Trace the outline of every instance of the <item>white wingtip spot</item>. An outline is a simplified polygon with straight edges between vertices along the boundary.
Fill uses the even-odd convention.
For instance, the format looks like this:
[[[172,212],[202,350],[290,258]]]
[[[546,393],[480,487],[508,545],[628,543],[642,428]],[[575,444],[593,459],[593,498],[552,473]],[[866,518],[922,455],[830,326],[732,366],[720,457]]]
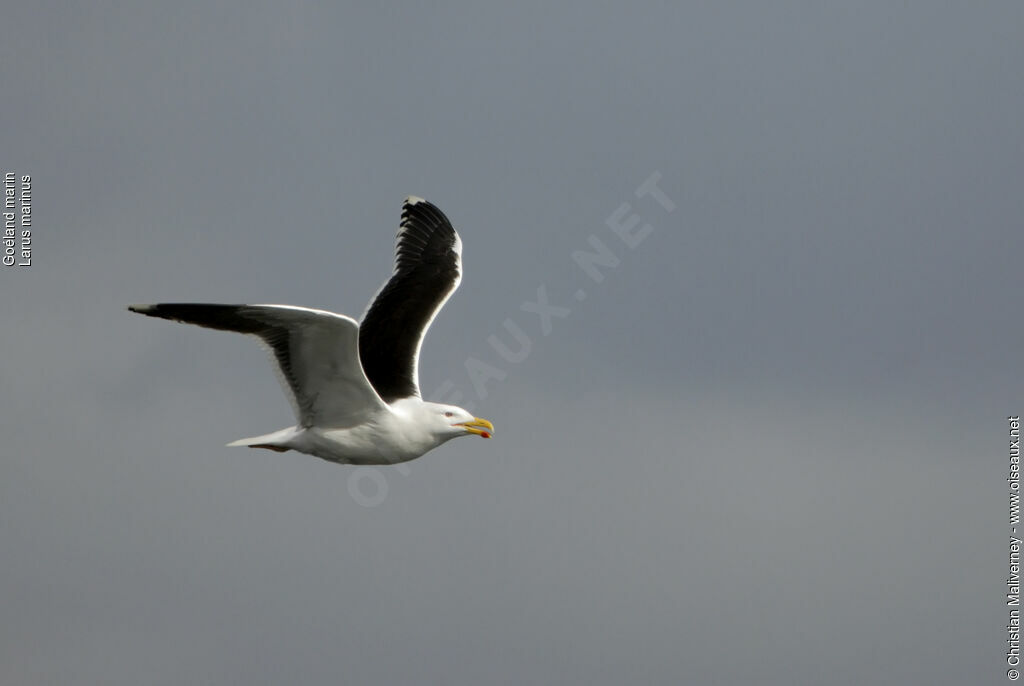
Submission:
[[[410,195],[405,198],[405,204],[410,205],[415,205],[421,202],[425,202],[425,199],[421,197]]]

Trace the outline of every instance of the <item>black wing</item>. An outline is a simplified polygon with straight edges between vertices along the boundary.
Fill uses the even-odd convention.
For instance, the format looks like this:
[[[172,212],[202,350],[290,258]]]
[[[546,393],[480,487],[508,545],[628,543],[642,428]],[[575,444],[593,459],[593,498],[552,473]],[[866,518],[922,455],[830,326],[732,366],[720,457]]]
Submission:
[[[396,263],[393,275],[373,299],[359,327],[359,354],[365,374],[381,398],[389,403],[400,398],[419,395],[417,363],[422,340],[429,325],[461,280],[461,241],[448,219],[436,206],[420,198],[410,197],[405,200],[396,241]]]

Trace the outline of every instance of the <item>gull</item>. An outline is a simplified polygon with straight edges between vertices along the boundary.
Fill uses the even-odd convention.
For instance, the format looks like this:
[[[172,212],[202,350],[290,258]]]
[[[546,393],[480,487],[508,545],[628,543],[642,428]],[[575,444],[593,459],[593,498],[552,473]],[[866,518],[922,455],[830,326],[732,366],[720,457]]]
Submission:
[[[490,439],[494,425],[457,406],[424,401],[419,388],[418,361],[423,338],[432,321],[459,284],[462,276],[462,241],[446,216],[434,205],[414,195],[405,199],[396,240],[396,259],[393,274],[372,299],[360,323],[347,316],[327,311],[287,305],[163,303],[128,306],[132,312],[208,328],[254,335],[270,350],[282,386],[291,401],[297,424],[275,432],[234,441],[228,444],[282,452],[293,450],[339,464],[395,464],[411,460],[456,437],[474,435]]]

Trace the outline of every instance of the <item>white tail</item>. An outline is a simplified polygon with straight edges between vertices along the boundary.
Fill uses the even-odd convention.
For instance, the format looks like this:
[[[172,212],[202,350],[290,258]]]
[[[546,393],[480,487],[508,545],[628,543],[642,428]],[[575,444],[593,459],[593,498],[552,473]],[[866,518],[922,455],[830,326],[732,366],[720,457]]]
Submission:
[[[282,452],[293,449],[291,445],[291,440],[296,434],[296,427],[290,427],[270,434],[240,439],[229,443],[228,442],[227,447],[239,447],[262,448]]]

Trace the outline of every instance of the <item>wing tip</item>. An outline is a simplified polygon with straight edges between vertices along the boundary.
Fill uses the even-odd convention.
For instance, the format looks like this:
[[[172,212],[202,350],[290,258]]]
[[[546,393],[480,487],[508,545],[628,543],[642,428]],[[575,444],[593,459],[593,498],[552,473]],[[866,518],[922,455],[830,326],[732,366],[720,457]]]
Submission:
[[[135,304],[133,305],[128,305],[127,309],[132,312],[146,315],[150,315],[154,313],[158,306],[154,304]]]
[[[428,202],[423,198],[418,196],[412,195],[408,195],[404,200],[405,205],[413,206],[421,203]]]

